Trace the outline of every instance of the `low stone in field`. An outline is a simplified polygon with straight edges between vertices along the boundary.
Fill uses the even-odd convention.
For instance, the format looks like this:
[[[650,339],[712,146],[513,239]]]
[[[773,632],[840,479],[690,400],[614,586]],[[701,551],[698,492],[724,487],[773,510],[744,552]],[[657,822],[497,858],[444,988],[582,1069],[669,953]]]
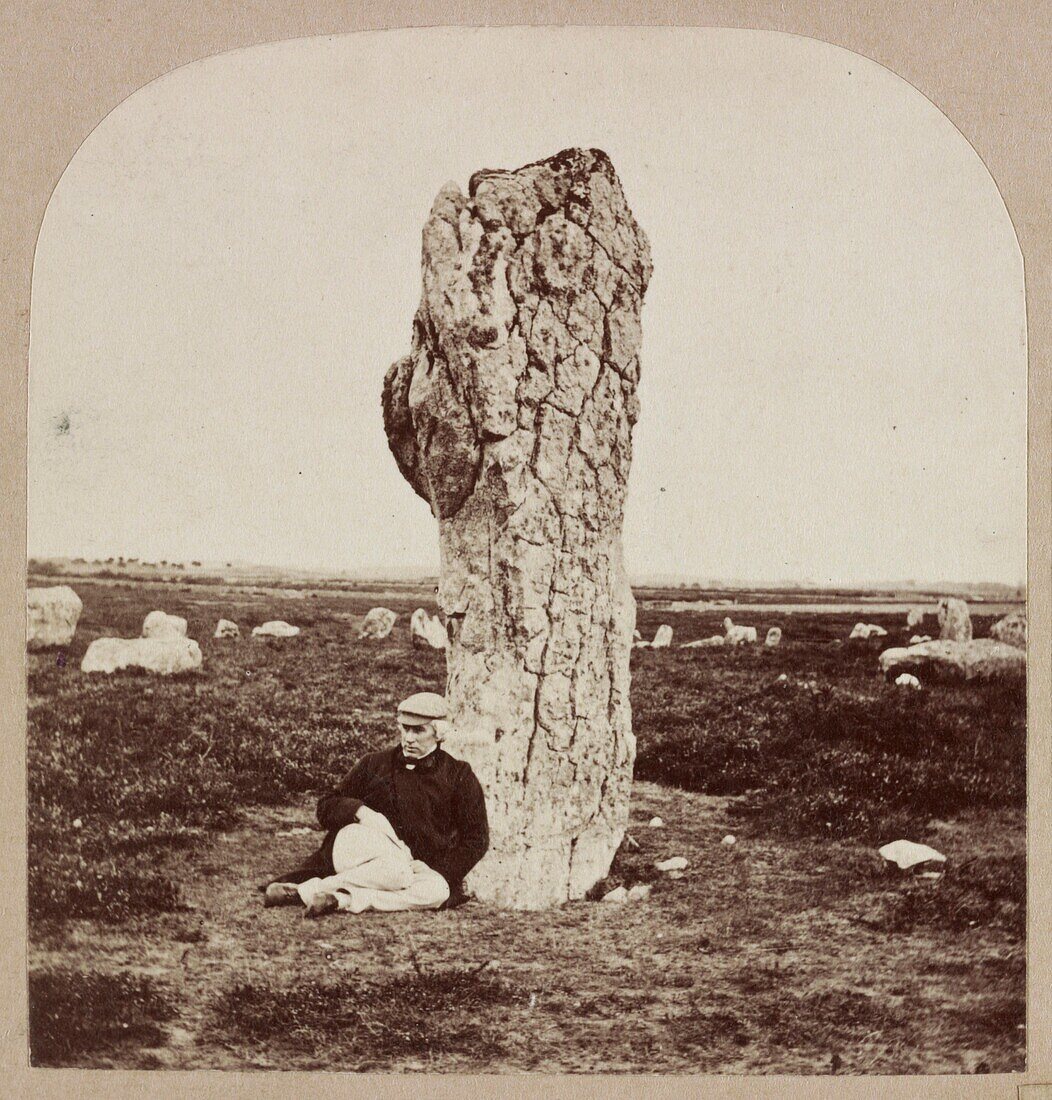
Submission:
[[[240,638],[240,630],[237,624],[230,620],[224,619],[220,619],[217,624],[214,636],[216,638]]]
[[[864,640],[869,638],[887,636],[887,630],[876,624],[868,624],[861,622],[857,622],[849,636],[849,640]]]
[[[710,637],[680,644],[680,648],[698,648],[723,646],[726,641],[724,635],[715,635]]]
[[[673,634],[673,628],[669,625],[663,624],[658,627],[652,644],[652,648],[665,648],[669,646],[672,640]]]
[[[359,631],[358,638],[383,639],[390,635],[397,617],[396,613],[389,609],[382,607],[377,607],[370,610],[365,617]]]
[[[732,834],[728,834],[723,837],[721,843],[724,845],[729,847],[736,844],[736,837]]]
[[[735,625],[730,617],[726,617],[723,623],[725,634],[725,644],[736,645],[758,642],[757,628],[750,626]]]
[[[67,646],[72,641],[83,606],[82,601],[73,589],[68,586],[63,585],[45,588],[31,588],[27,590],[27,649],[34,650],[55,646]]]
[[[640,883],[633,886],[627,891],[627,901],[635,901],[646,900],[650,895],[653,887],[649,884],[644,884]]]
[[[417,608],[413,613],[410,620],[410,629],[413,646],[428,646],[432,648],[445,650],[448,646],[448,637],[446,629],[438,615],[431,617],[424,608]]]
[[[901,673],[894,681],[897,686],[902,686],[917,689],[921,689],[921,682],[917,677],[909,673]]]
[[[925,613],[924,609],[920,607],[913,607],[908,610],[906,624],[907,628],[911,629],[919,625],[923,620]]]
[[[973,629],[967,604],[964,600],[957,598],[944,598],[939,600],[938,609],[938,619],[940,627],[940,640],[962,642],[970,641],[973,636]]]
[[[927,635],[913,635],[910,640],[909,645],[914,645],[921,644],[932,640],[931,636]]]
[[[782,632],[780,628],[776,626],[770,628],[767,633],[764,644],[768,647],[777,647],[780,643],[782,639]]]
[[[684,857],[678,856],[654,863],[657,870],[669,872],[672,871],[682,871],[688,867],[688,862]]]
[[[154,610],[147,614],[144,620],[141,634],[142,638],[185,638],[187,633],[187,619],[169,614],[159,610]]]
[[[131,668],[138,668],[161,675],[168,675],[198,669],[202,664],[202,653],[196,641],[180,637],[129,638],[98,638],[90,644],[81,663],[81,670],[86,673],[100,672],[108,673]]]
[[[296,636],[300,633],[300,628],[282,620],[272,620],[264,623],[252,629],[253,636],[263,636],[284,638]]]
[[[663,820],[660,816],[655,816],[648,823],[649,827],[654,828],[661,828],[665,824]]]
[[[1007,615],[994,624],[990,632],[992,638],[1025,651],[1027,643],[1027,617],[1025,611],[1016,611]]]
[[[929,846],[902,839],[885,845],[879,849],[879,854],[888,861],[895,863],[901,870],[908,870],[917,865],[928,862],[946,862],[946,856]]]
[[[610,891],[603,896],[601,900],[604,902],[619,903],[625,903],[628,899],[628,892],[624,886],[620,886]]]
[[[1024,651],[994,639],[974,639],[967,641],[937,640],[907,647],[889,649],[880,654],[879,662],[882,671],[886,677],[910,673],[927,682],[934,681],[950,682],[979,681],[1025,682],[1026,674],[1026,656]]]

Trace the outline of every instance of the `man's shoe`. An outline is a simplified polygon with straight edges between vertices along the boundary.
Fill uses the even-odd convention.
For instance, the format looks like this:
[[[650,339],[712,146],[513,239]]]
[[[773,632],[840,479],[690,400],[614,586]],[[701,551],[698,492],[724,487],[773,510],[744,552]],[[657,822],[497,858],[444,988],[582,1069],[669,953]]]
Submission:
[[[338,908],[338,901],[335,895],[331,893],[317,893],[312,898],[303,915],[307,918],[316,918],[331,912],[335,912]]]
[[[296,883],[273,882],[266,887],[264,898],[264,906],[269,907],[295,904],[301,901]]]

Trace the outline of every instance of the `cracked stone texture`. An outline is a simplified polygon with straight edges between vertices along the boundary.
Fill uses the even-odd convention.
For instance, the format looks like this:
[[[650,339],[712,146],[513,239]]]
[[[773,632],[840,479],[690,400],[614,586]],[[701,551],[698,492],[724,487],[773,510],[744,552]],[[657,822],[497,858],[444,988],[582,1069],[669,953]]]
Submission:
[[[445,747],[471,763],[486,790],[491,822],[491,850],[467,880],[478,898],[513,908],[537,908],[580,897],[607,872],[626,825],[635,746],[629,703],[629,659],[636,607],[622,565],[621,530],[634,424],[637,420],[641,305],[652,270],[647,240],[631,214],[610,159],[599,150],[570,149],[515,171],[477,171],[465,195],[452,183],[440,190],[423,231],[423,296],[413,324],[412,350],[386,373],[383,396],[384,426],[399,469],[439,520],[441,567],[439,597],[449,635],[447,695],[454,727]]]

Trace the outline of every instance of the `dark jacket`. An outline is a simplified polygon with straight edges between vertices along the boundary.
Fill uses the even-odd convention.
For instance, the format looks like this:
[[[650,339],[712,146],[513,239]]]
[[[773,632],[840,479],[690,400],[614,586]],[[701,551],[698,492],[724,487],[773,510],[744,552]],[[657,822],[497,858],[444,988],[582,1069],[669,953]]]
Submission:
[[[327,834],[320,849],[302,866],[280,881],[304,881],[309,877],[332,875],[332,842],[340,828],[352,822],[362,804],[387,817],[398,836],[407,844],[414,858],[422,861],[445,878],[454,896],[460,892],[463,878],[488,850],[489,837],[484,794],[471,766],[438,748],[422,761],[407,761],[399,746],[366,755],[341,781],[319,798],[317,817]]]

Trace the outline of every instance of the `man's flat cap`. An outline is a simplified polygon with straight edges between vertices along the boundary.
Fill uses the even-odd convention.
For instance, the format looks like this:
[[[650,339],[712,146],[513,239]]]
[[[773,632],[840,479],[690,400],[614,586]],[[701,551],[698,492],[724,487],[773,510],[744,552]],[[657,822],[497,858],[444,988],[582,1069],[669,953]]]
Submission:
[[[442,696],[432,692],[421,692],[412,695],[400,703],[398,707],[398,717],[414,724],[422,724],[433,720],[446,718],[448,711],[446,701]]]

